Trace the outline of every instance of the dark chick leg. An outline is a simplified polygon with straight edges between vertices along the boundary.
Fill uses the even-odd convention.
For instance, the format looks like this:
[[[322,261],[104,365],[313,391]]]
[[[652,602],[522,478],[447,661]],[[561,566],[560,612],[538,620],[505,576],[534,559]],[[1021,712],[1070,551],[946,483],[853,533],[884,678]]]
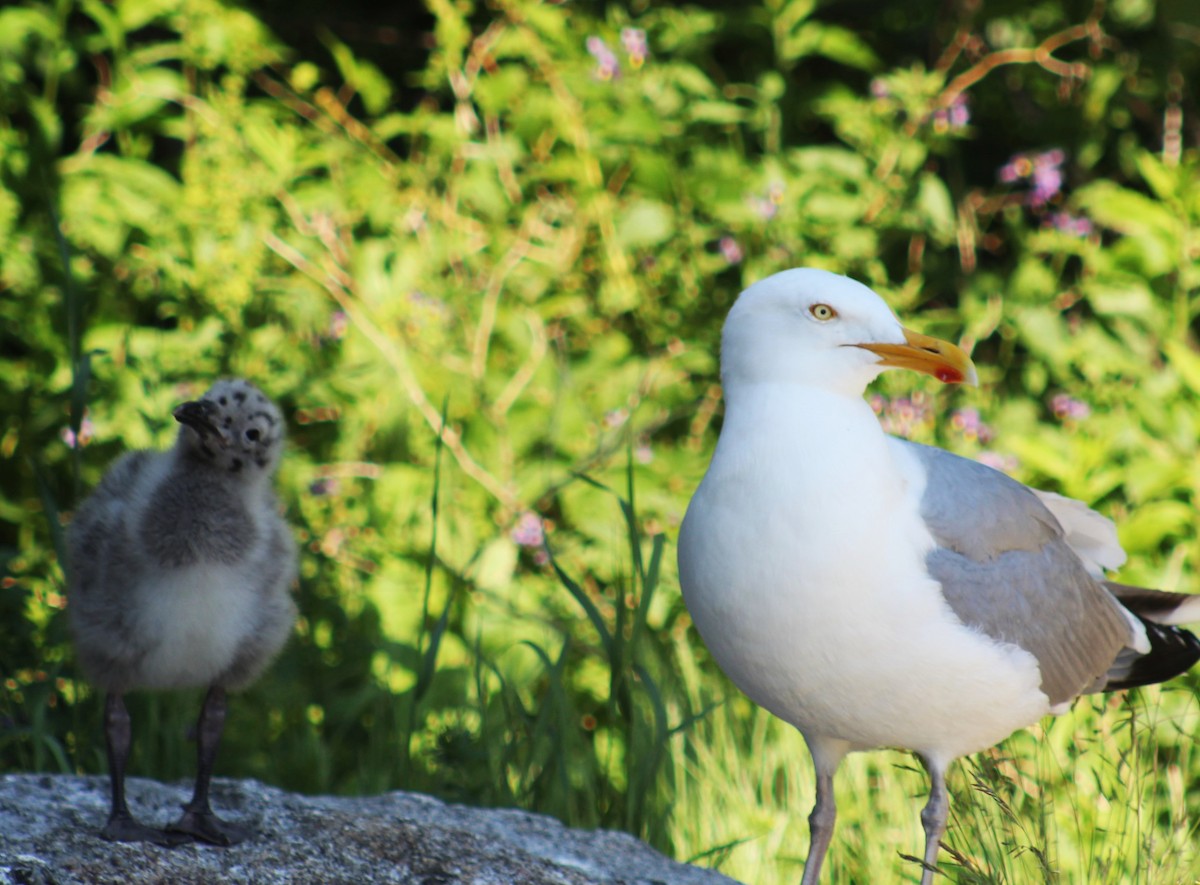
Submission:
[[[120,693],[110,693],[106,696],[104,721],[111,788],[111,810],[106,826],[99,832],[102,837],[111,841],[135,842],[144,841],[166,846],[172,846],[190,842],[190,838],[183,834],[169,833],[142,825],[133,818],[127,806],[124,787],[125,771],[131,744],[131,727],[130,718]]]
[[[224,725],[226,710],[226,694],[224,688],[214,685],[209,690],[202,707],[196,728],[198,767],[193,799],[184,808],[182,817],[168,829],[176,832],[185,833],[214,845],[225,846],[237,844],[253,834],[249,829],[223,821],[214,814],[210,806],[209,789],[217,750]]]

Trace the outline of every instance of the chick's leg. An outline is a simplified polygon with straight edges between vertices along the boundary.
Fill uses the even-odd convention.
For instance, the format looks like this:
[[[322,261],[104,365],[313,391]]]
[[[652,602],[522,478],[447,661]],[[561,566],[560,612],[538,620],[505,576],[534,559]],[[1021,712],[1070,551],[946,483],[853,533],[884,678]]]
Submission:
[[[210,805],[209,790],[216,755],[226,716],[226,693],[223,687],[214,684],[209,690],[202,706],[196,729],[198,767],[193,798],[184,808],[182,817],[170,827],[170,831],[188,834],[200,840],[221,846],[234,845],[250,837],[253,833],[250,829],[224,821],[216,816]]]
[[[192,841],[186,834],[168,832],[143,825],[134,819],[127,805],[125,793],[125,773],[131,745],[131,721],[121,693],[111,692],[106,695],[104,723],[111,790],[111,803],[110,816],[100,835],[109,841],[132,842],[147,842],[167,846],[173,846]]]

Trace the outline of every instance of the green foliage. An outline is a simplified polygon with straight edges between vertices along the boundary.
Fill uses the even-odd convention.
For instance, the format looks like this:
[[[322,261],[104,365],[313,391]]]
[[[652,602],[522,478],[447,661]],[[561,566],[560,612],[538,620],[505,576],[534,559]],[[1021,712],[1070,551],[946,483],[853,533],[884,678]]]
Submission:
[[[469,802],[525,805],[581,825],[622,827],[751,882],[794,879],[806,850],[811,778],[799,740],[734,693],[704,654],[677,594],[672,538],[720,425],[716,348],[722,316],[745,283],[788,266],[816,264],[873,284],[914,325],[963,341],[979,362],[982,390],[949,392],[900,375],[884,379],[875,403],[890,428],[1004,465],[1022,479],[1087,501],[1115,518],[1131,559],[1121,579],[1172,589],[1195,588],[1200,368],[1194,332],[1200,283],[1200,161],[1193,132],[1200,24],[1190,6],[1147,0],[1093,8],[1088,4],[881,4],[864,25],[857,5],[791,0],[678,8],[667,4],[428,3],[429,47],[421,69],[402,68],[330,26],[300,56],[253,6],[207,0],[32,1],[0,9],[0,672],[0,769],[103,771],[98,705],[70,654],[57,549],[73,508],[122,450],[169,444],[172,406],[225,372],[258,381],[291,415],[291,445],[279,485],[303,551],[298,634],[269,676],[233,704],[221,770],[308,791],[426,790]],[[977,758],[958,774],[950,846],[961,882],[1191,880],[1200,868],[1191,836],[1195,678],[1091,706]],[[838,780],[843,818],[830,860],[835,881],[864,881],[918,848],[920,778],[883,757],[853,760]],[[185,736],[199,696],[134,697],[135,772],[170,778],[192,773]]]

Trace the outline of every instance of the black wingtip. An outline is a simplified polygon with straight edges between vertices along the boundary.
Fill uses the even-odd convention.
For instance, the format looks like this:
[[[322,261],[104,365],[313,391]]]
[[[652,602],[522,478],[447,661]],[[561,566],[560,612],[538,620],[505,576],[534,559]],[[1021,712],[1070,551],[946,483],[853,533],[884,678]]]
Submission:
[[[1151,645],[1151,651],[1133,660],[1120,678],[1106,682],[1105,690],[1116,690],[1166,681],[1190,669],[1200,658],[1200,640],[1193,633],[1180,627],[1160,624],[1146,619],[1134,613],[1144,626]]]

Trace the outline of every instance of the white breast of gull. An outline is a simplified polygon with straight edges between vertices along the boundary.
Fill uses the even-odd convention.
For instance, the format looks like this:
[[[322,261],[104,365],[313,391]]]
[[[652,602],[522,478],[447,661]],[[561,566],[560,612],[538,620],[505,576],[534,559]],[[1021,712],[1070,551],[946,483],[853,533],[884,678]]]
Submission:
[[[921,816],[926,835],[922,883],[930,884],[948,812],[945,769],[957,756],[987,748],[1050,712],[1062,712],[1079,694],[1168,679],[1200,659],[1200,641],[1172,625],[1200,618],[1200,598],[1104,582],[1101,568],[1124,560],[1111,523],[1076,501],[1032,490],[979,463],[887,436],[863,396],[867,384],[889,367],[918,370],[950,383],[975,383],[975,368],[960,347],[906,330],[878,294],[849,278],[814,269],[794,269],[766,278],[743,292],[724,323],[721,362],[726,411],[713,461],[692,499],[679,536],[679,570],[684,600],[704,641],[722,669],[749,698],[800,730],[813,756],[817,783],[804,885],[816,884],[836,819],[832,777],[845,753],[889,746],[915,751],[931,774],[931,796]]]

